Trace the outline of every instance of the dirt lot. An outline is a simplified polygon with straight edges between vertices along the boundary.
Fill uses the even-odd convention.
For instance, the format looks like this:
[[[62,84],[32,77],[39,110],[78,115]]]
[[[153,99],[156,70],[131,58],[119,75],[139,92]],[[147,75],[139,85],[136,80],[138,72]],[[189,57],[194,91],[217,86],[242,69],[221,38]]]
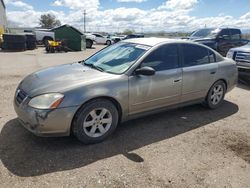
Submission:
[[[96,49],[92,49],[85,52],[73,53],[45,54],[42,48],[32,51],[13,53],[6,53],[0,52],[0,155],[0,187],[144,187],[227,187],[235,187],[239,188],[250,187],[250,88],[240,85],[227,95],[224,105],[219,109],[210,111],[198,105],[191,106],[128,122],[120,126],[113,136],[103,143],[95,145],[83,145],[73,138],[39,138],[26,131],[16,120],[16,115],[13,109],[12,102],[16,86],[25,75],[45,67],[71,62],[83,59],[103,47],[96,45]]]

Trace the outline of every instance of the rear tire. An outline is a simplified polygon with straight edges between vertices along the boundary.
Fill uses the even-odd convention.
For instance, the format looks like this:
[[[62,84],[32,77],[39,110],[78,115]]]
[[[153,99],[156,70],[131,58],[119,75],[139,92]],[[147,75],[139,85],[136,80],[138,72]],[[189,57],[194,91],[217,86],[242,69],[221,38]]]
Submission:
[[[53,38],[49,37],[44,37],[43,39],[43,43],[46,47],[48,44],[49,39],[50,40],[53,41]]]
[[[77,113],[75,117],[73,122],[72,129],[73,133],[77,139],[85,144],[93,144],[101,142],[104,140],[114,132],[117,126],[119,117],[118,118],[118,113],[117,109],[113,103],[108,100],[102,99],[99,99],[95,100],[85,104]]]
[[[106,45],[110,46],[111,45],[111,41],[109,39],[106,43]]]
[[[219,107],[223,103],[225,94],[226,92],[226,86],[224,82],[220,80],[216,82],[215,82],[211,88],[210,89],[207,95],[205,103],[206,106],[211,109],[215,109]]]
[[[93,41],[87,39],[86,42],[86,48],[92,48],[93,42]]]

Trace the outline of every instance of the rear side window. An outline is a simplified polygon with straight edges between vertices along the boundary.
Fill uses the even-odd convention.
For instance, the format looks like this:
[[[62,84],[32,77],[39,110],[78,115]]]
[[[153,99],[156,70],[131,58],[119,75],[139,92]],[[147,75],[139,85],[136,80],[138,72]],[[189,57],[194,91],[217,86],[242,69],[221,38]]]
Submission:
[[[241,39],[241,31],[237,29],[231,29],[231,37],[233,40],[237,40]]]
[[[183,61],[184,59],[183,66],[186,67],[198,65],[208,64],[210,62],[209,58],[211,57],[209,56],[208,55],[208,49],[204,47],[196,45],[188,44],[183,44],[182,48],[183,50]],[[212,57],[211,58],[212,60]],[[215,62],[215,59],[214,60]]]
[[[178,46],[174,44],[167,44],[169,45],[165,45],[161,46],[149,54],[143,61],[141,65],[141,67],[148,66],[153,68],[157,71],[161,71],[171,69],[178,68]]]

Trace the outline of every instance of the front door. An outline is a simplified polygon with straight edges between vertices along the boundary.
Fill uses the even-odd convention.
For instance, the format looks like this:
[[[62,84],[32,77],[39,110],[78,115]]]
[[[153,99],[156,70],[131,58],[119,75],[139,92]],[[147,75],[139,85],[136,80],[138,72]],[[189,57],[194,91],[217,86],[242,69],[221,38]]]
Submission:
[[[181,95],[182,77],[182,70],[179,66],[178,50],[178,46],[174,44],[167,44],[159,47],[155,50],[150,53],[143,61],[139,67],[143,67],[146,66],[154,68],[156,71],[155,75],[151,76],[135,75],[131,75],[129,78],[129,113],[130,115],[163,107],[174,104],[180,102]]]

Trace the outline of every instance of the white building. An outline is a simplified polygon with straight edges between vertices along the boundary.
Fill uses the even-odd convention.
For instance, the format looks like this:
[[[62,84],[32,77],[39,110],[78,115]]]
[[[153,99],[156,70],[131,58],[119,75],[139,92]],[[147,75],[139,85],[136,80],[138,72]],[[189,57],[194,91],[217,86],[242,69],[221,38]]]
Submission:
[[[0,0],[0,34],[6,29],[7,25],[6,9],[6,8],[3,0]]]

